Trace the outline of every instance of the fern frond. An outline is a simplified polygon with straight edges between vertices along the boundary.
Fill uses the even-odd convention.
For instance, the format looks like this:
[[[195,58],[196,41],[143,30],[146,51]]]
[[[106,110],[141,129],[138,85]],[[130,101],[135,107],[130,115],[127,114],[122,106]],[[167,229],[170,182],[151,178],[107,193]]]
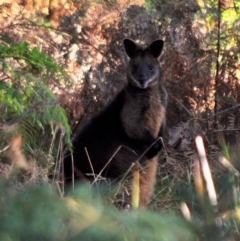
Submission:
[[[228,120],[227,129],[232,130],[235,128],[235,115],[232,113],[230,113],[228,117]]]
[[[24,41],[17,44],[6,41],[2,37],[3,44],[0,44],[0,56],[3,60],[4,59],[12,58],[18,61],[23,60],[28,68],[36,70],[37,72],[54,73],[61,74],[62,78],[64,75],[64,69],[59,66],[54,60],[54,59],[39,51],[39,49],[35,47],[31,50],[28,42]]]
[[[8,77],[6,81],[0,81],[0,109],[2,110],[2,114],[0,117],[0,122],[4,123],[8,125],[17,124],[17,128],[16,133],[19,133],[24,139],[25,145],[31,154],[31,146],[37,146],[37,149],[47,153],[49,152],[49,146],[56,134],[51,131],[53,129],[59,129],[61,133],[61,138],[64,137],[65,143],[71,148],[71,143],[70,139],[71,131],[65,110],[60,106],[56,98],[50,89],[49,84],[52,80],[51,76],[58,76],[60,80],[65,74],[63,70],[52,58],[41,52],[36,48],[30,49],[28,42],[21,42],[17,44],[3,38],[0,38],[0,63],[2,63],[2,68],[4,72]],[[51,143],[51,151],[53,149],[54,143]],[[8,139],[4,133],[4,139]]]
[[[168,140],[169,145],[174,146],[175,146],[175,145],[182,137],[183,132],[185,127],[185,123],[181,122],[176,125],[177,126],[172,127],[169,131],[169,142]]]
[[[187,122],[181,122],[169,130],[169,139],[168,144],[176,148],[177,146],[179,150],[187,150],[193,142],[194,138],[198,135],[202,134],[203,132],[202,128],[198,120],[196,119],[192,119]]]

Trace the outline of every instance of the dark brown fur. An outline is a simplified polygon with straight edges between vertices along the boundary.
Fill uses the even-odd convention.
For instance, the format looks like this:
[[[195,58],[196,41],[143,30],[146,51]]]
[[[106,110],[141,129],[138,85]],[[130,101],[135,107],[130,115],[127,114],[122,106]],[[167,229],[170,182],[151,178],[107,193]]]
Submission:
[[[129,170],[130,166],[138,160],[141,167],[140,176],[140,205],[145,206],[149,202],[153,192],[157,168],[158,159],[157,155],[162,147],[162,141],[156,139],[163,134],[165,123],[165,116],[167,101],[167,93],[161,81],[159,65],[157,58],[160,56],[163,45],[163,41],[159,40],[154,41],[148,48],[144,49],[137,46],[133,41],[126,39],[124,42],[125,51],[130,58],[127,74],[128,84],[104,110],[90,121],[76,136],[73,141],[74,153],[73,152],[75,180],[83,176],[89,179],[93,178],[91,173],[100,174],[104,177],[116,180],[125,175]],[[72,168],[70,154],[64,159],[65,182],[72,182]],[[119,146],[119,151],[114,155]]]

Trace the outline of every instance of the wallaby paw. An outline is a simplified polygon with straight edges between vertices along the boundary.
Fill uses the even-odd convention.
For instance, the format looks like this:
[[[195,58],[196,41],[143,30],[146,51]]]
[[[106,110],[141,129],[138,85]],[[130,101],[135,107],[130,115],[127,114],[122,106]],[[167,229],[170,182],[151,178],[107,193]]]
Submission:
[[[150,159],[157,155],[160,150],[162,149],[163,145],[163,141],[162,137],[159,137],[157,140],[150,148],[146,153],[145,155]]]

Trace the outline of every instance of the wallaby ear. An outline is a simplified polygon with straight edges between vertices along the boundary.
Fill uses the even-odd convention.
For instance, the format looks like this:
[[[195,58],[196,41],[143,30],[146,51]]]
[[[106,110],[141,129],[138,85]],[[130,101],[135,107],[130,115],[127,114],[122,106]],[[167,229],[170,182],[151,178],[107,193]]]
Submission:
[[[154,56],[152,57],[158,58],[161,54],[164,44],[164,41],[159,39],[160,40],[154,40],[156,41],[152,42],[148,48],[148,51]]]
[[[128,56],[128,57],[132,58],[137,52],[138,48],[136,44],[132,40],[128,39],[124,39],[123,42],[124,47],[125,51]]]

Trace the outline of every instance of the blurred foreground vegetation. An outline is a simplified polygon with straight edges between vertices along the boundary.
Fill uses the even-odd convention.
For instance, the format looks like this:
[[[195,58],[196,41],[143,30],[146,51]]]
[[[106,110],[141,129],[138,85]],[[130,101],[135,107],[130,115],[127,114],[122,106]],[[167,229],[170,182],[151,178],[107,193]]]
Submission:
[[[186,241],[195,240],[196,235],[193,230],[190,224],[182,218],[177,216],[172,213],[165,213],[159,214],[144,210],[138,211],[133,211],[126,213],[118,211],[109,206],[103,205],[103,201],[98,194],[90,191],[89,188],[79,188],[71,196],[64,198],[60,198],[56,190],[48,187],[33,187],[17,193],[13,192],[12,188],[6,183],[1,183],[0,192],[0,219],[1,223],[0,230],[0,241],[41,240],[57,241],[78,240],[99,240],[109,241],[116,240],[128,241],[139,240],[169,240],[173,241],[182,240]]]
[[[235,241],[240,240],[240,196],[239,192],[240,126],[239,104],[240,100],[240,31],[240,0],[198,1],[165,0],[129,1],[41,1],[37,0],[17,1],[4,0],[0,5],[0,173],[2,180],[0,184],[0,241],[35,240],[120,240],[127,241],[138,240],[189,241]],[[64,197],[58,177],[61,159],[65,147],[71,148],[70,134],[112,99],[125,83],[126,59],[122,47],[122,40],[125,36],[143,43],[159,38],[165,39],[164,53],[161,61],[163,79],[169,94],[168,118],[167,127],[168,137],[160,156],[160,167],[155,194],[148,210],[126,210],[118,211],[113,204],[115,194],[106,190],[98,191],[88,187],[79,187],[77,191]],[[206,179],[193,141],[197,135],[203,136],[209,162],[212,178]],[[213,180],[216,191],[209,190],[209,180]]]
[[[75,190],[64,197],[60,196],[58,186],[44,185],[19,185],[19,178],[23,174],[15,169],[9,179],[1,180],[0,185],[0,241],[36,240],[63,241],[71,240],[102,241],[112,240],[127,241],[145,240],[182,241],[237,241],[240,237],[239,229],[240,225],[239,184],[238,179],[238,175],[229,169],[229,173],[225,175],[221,181],[214,181],[218,195],[224,193],[221,199],[230,202],[225,204],[212,202],[214,194],[214,190],[209,190],[209,182],[213,180],[205,178],[205,176],[200,170],[196,171],[193,183],[181,183],[181,188],[178,188],[178,198],[182,201],[177,204],[178,208],[166,210],[166,207],[156,210],[153,206],[148,209],[118,210],[111,204],[114,194],[103,187],[95,188],[87,186],[78,186]]]

